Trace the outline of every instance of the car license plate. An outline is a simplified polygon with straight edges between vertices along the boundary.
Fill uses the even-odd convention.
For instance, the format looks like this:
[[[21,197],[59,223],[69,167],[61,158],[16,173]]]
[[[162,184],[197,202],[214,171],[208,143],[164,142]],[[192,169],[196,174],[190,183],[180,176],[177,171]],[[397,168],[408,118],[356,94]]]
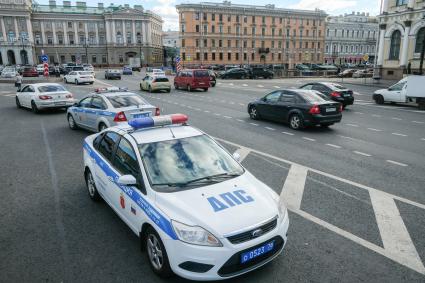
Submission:
[[[53,104],[60,106],[67,104],[64,102],[56,102]]]
[[[150,112],[142,112],[144,113],[133,114],[133,118],[141,118],[148,117],[150,116]]]
[[[344,94],[344,97],[350,97],[352,95],[348,94]]]
[[[326,108],[326,112],[335,112],[336,110],[336,108],[332,107],[328,108]]]
[[[275,241],[271,241],[257,248],[251,250],[247,252],[242,253],[240,257],[240,261],[242,265],[243,264],[256,258],[259,256],[260,256],[273,250],[274,248]]]

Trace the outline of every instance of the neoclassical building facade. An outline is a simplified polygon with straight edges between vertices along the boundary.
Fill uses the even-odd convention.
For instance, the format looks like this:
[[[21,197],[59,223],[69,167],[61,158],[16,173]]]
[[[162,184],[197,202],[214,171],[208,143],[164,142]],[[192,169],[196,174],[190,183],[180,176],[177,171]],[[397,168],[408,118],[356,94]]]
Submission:
[[[104,7],[100,2],[97,7],[87,7],[85,2],[77,2],[72,6],[70,1],[63,1],[63,5],[57,5],[54,0],[49,1],[49,5],[41,5],[34,3],[30,0],[0,0],[0,65],[35,64],[40,62],[40,54],[48,54],[50,63],[63,63],[67,62],[88,63],[95,65],[126,65],[131,57],[141,57],[142,63],[152,65],[161,64],[163,60],[162,47],[162,19],[157,15],[149,11],[144,10],[142,6],[136,4],[132,9],[129,5]]]
[[[381,76],[386,79],[399,79],[410,69],[412,73],[419,69],[420,61],[420,54],[424,43],[425,31],[425,1],[421,0],[384,0],[383,5],[383,10],[382,14],[378,16],[380,29],[377,65],[380,70]]]

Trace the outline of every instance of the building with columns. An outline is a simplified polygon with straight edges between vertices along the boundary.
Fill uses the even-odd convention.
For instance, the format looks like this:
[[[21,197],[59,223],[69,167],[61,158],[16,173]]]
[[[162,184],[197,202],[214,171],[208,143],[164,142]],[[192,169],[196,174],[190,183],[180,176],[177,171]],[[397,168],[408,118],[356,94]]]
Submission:
[[[1,64],[33,64],[41,62],[39,58],[43,52],[49,56],[50,63],[64,63],[68,62],[85,63],[90,63],[94,65],[126,65],[131,57],[141,57],[143,64],[156,65],[161,65],[163,60],[162,39],[162,19],[157,15],[149,11],[145,11],[141,5],[135,5],[132,9],[129,5],[104,7],[100,2],[97,7],[87,7],[85,2],[78,2],[73,6],[70,1],[63,1],[63,5],[57,5],[54,0],[49,1],[49,5],[40,5],[27,0],[0,0],[0,7],[1,33],[0,42]]]
[[[358,64],[364,62],[364,56],[368,57],[368,62],[374,63],[375,53],[379,29],[376,17],[372,17],[367,13],[352,12],[352,13],[339,16],[331,16],[327,18],[326,23],[325,48],[325,62],[329,64],[338,64],[349,63]]]
[[[284,65],[286,69],[292,69],[297,64],[305,62],[312,63],[322,63],[324,54],[325,24],[326,12],[319,10],[302,10],[278,8],[271,4],[264,6],[232,4],[229,0],[221,3],[214,3],[206,2],[176,5],[179,15],[180,55],[185,65],[260,64],[273,64]]]
[[[424,43],[425,31],[425,0],[383,0],[383,9],[382,14],[378,16],[380,32],[379,37],[377,66],[382,77],[388,79],[398,79],[402,77],[404,72],[405,74],[409,68],[413,73],[419,69],[420,59],[420,54]]]

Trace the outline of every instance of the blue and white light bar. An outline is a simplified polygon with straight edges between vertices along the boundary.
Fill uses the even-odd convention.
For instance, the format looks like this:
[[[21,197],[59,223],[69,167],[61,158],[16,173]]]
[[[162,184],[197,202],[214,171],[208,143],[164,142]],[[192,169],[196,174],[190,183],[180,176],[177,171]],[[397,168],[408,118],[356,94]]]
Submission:
[[[119,92],[124,92],[128,91],[128,88],[124,87],[105,87],[103,88],[99,88],[95,89],[95,92],[98,93],[102,93]]]
[[[172,115],[157,116],[151,117],[147,117],[131,119],[128,123],[132,128],[136,130],[139,129],[147,128],[164,126],[176,124],[183,124],[187,122],[188,120],[188,116],[183,114],[170,114]]]

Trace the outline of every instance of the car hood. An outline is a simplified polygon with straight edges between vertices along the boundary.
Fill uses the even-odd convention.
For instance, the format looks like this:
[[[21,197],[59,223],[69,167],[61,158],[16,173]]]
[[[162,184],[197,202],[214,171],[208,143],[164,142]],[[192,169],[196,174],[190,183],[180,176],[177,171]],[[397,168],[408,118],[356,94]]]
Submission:
[[[217,238],[222,238],[227,234],[233,233],[257,225],[278,215],[278,207],[275,199],[280,198],[270,188],[258,180],[247,171],[243,175],[220,183],[173,193],[157,193],[156,198],[156,205],[172,219],[193,226],[200,226],[214,234]]]
[[[386,89],[379,89],[375,91],[374,90],[374,94],[380,94],[384,93],[384,91],[388,90]]]

